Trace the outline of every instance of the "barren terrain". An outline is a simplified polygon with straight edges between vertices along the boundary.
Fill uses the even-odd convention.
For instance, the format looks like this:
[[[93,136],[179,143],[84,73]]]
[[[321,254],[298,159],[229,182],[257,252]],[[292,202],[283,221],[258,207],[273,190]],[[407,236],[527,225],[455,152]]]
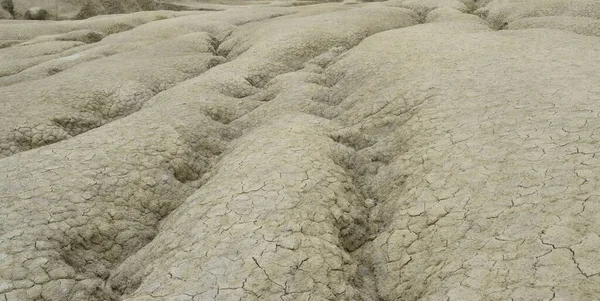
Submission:
[[[34,6],[47,12],[44,21],[31,20],[33,1],[3,0],[5,20],[0,20],[0,301],[43,300],[181,301],[186,300],[306,300],[418,301],[533,300],[600,301],[600,157],[600,5],[599,0],[395,0],[371,3],[290,1],[240,3],[182,1],[165,3],[131,0],[117,8],[89,0],[86,7],[75,1],[57,0],[61,7]]]

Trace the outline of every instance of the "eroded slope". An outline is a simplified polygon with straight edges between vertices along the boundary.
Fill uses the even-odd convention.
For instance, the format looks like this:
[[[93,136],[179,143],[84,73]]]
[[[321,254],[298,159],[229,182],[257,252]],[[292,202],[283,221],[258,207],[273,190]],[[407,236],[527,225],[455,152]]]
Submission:
[[[597,21],[596,7],[585,1],[394,1],[368,4],[331,4],[291,8],[271,7],[196,14],[151,22],[118,34],[106,33],[100,42],[68,45],[54,37],[42,37],[5,49],[14,57],[38,57],[43,45],[57,54],[1,78],[3,104],[13,104],[3,115],[7,131],[21,118],[42,125],[60,115],[83,116],[86,92],[122,90],[124,82],[133,82],[130,94],[109,93],[96,102],[101,109],[134,103],[123,114],[102,119],[61,138],[13,150],[0,160],[0,300],[324,300],[594,300],[600,293],[598,201],[597,153],[600,42],[593,30],[581,30],[583,17]],[[47,98],[21,97],[17,88],[26,88]],[[94,84],[82,75],[98,69]],[[31,47],[27,52],[16,52],[14,47]],[[72,63],[56,62],[76,55]],[[60,73],[47,74],[51,68],[62,68]]]

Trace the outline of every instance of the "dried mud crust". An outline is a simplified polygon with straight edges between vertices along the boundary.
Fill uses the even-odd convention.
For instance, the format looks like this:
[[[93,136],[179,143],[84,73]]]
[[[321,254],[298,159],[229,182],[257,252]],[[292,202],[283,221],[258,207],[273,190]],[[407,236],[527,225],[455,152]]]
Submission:
[[[78,56],[55,74],[43,73],[54,64],[46,58],[5,78],[0,93],[13,107],[3,113],[7,124],[30,113],[27,122],[53,125],[65,132],[63,139],[47,140],[35,134],[0,161],[0,300],[514,300],[594,300],[600,293],[598,199],[597,158],[600,49],[600,40],[589,30],[580,29],[595,16],[582,6],[585,1],[553,1],[540,13],[543,3],[532,0],[515,7],[516,1],[395,1],[379,3],[233,9],[151,22],[95,42],[62,49],[64,43],[48,36],[5,49],[26,58],[13,48],[42,44],[62,58]],[[138,80],[117,100],[108,92],[93,102],[79,100],[90,91],[122,90],[123,79]],[[121,70],[111,79],[86,82],[75,76],[90,69]],[[511,23],[500,32],[495,24],[503,15]],[[115,116],[104,112],[134,102]],[[36,103],[35,93],[44,94],[46,102]],[[53,97],[52,88],[69,97]],[[26,87],[31,97],[16,93]],[[30,114],[35,104],[44,110]],[[45,127],[27,127],[45,133]],[[569,18],[580,18],[572,27]]]
[[[223,57],[215,54],[220,42],[218,38],[226,34],[240,24],[279,16],[286,13],[283,9],[272,9],[268,11],[236,11],[220,13],[201,18],[185,17],[152,22],[128,31],[108,36],[98,43],[86,44],[78,42],[51,41],[15,46],[0,50],[16,61],[8,61],[2,66],[8,69],[6,76],[0,79],[4,85],[0,90],[4,98],[5,113],[0,124],[0,157],[4,157],[23,151],[64,140],[130,114],[139,110],[148,99],[182,81],[196,76],[225,61]],[[23,70],[11,68],[23,61],[34,64]]]

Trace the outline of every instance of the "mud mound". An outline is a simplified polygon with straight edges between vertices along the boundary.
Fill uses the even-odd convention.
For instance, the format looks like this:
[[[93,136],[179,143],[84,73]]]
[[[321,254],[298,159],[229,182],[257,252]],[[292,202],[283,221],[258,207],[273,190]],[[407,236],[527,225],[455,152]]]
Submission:
[[[600,266],[597,253],[600,243],[598,159],[600,42],[594,1],[556,0],[424,1],[394,0],[380,3],[331,3],[311,5],[278,2],[263,6],[222,6],[222,11],[186,12],[140,12],[128,15],[101,16],[79,21],[0,21],[0,155],[0,300],[447,300],[596,300],[600,292]]]

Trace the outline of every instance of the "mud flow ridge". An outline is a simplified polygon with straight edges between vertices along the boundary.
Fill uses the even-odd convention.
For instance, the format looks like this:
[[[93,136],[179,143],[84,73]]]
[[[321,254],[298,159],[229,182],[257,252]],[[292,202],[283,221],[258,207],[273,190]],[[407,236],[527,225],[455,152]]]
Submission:
[[[600,245],[597,144],[600,53],[597,25],[600,13],[593,1],[539,0],[396,0],[374,3],[329,3],[306,5],[279,2],[241,7],[222,5],[209,6],[220,11],[152,11],[60,22],[2,21],[0,33],[0,75],[0,115],[0,300],[366,300],[595,300],[600,284],[597,250]]]
[[[245,78],[262,77],[259,72],[285,72],[294,66],[327,50],[327,43],[353,45],[370,34],[385,28],[379,25],[372,28],[355,27],[355,33],[344,40],[327,41],[336,37],[336,33],[320,37],[325,43],[316,43],[306,47],[301,39],[297,44],[304,47],[304,53],[299,54],[287,45],[270,51],[282,53],[289,52],[296,55],[281,55],[281,61],[275,63],[260,58],[248,58],[236,65],[247,52],[273,42],[272,38],[256,42],[234,62],[209,69],[200,76],[155,96],[143,110],[56,144],[7,157],[3,161],[7,176],[18,178],[24,182],[3,192],[3,204],[9,218],[4,221],[3,229],[12,228],[3,245],[7,260],[3,262],[3,279],[8,280],[3,293],[7,298],[86,299],[119,299],[119,292],[128,292],[127,287],[135,287],[135,280],[125,282],[125,287],[115,279],[109,287],[103,284],[107,278],[118,279],[121,274],[110,272],[121,264],[117,270],[129,268],[127,259],[155,236],[158,222],[204,182],[208,177],[203,177],[231,139],[239,136],[238,129],[214,121],[209,112],[217,112],[226,119],[233,120],[255,109],[261,102],[226,97],[247,89],[256,89]],[[339,12],[321,18],[308,16],[311,22],[298,22],[314,28],[323,27],[329,17],[344,19],[345,15],[358,15],[358,12]],[[214,40],[211,35],[190,33],[174,39],[199,38],[209,51]],[[81,125],[82,121],[54,118],[53,122],[59,126]],[[36,204],[44,203],[45,211],[37,215],[34,208],[22,207],[23,203]],[[233,73],[249,75],[223,81],[223,77]],[[14,170],[11,162],[29,162]],[[309,30],[305,40],[313,40],[316,34]],[[156,42],[145,46],[155,51],[159,47]],[[129,131],[135,128],[143,128],[145,134]],[[39,168],[41,173],[26,172],[31,168]],[[177,93],[194,95],[194,97],[178,97]],[[390,18],[406,13],[400,10],[396,15],[388,14]],[[108,40],[120,41],[118,37],[108,36]],[[292,27],[288,35],[301,30]],[[362,22],[366,25],[370,22],[365,15]],[[189,93],[200,87],[201,93]],[[378,9],[371,9],[366,12],[376,13]],[[54,76],[69,74],[65,71]],[[42,159],[30,161],[34,156]],[[76,181],[63,181],[67,177]]]
[[[274,8],[253,13],[239,10],[203,14],[203,18],[198,18],[196,14],[146,23],[131,30],[106,36],[102,33],[81,30],[59,35],[46,35],[4,50],[8,56],[14,56],[16,60],[5,65],[8,75],[0,79],[4,84],[0,91],[7,96],[5,106],[11,111],[3,120],[3,129],[0,133],[0,156],[5,157],[13,154],[64,140],[138,111],[143,107],[144,103],[160,92],[170,89],[179,83],[203,73],[227,60],[216,53],[221,41],[237,27],[251,22],[273,18],[292,13],[289,9]],[[22,53],[18,48],[37,49],[31,57]],[[100,41],[84,43],[89,36],[100,37]],[[91,21],[91,25],[102,29],[107,25]],[[25,90],[33,93],[20,93]],[[86,28],[85,23],[78,25]]]

